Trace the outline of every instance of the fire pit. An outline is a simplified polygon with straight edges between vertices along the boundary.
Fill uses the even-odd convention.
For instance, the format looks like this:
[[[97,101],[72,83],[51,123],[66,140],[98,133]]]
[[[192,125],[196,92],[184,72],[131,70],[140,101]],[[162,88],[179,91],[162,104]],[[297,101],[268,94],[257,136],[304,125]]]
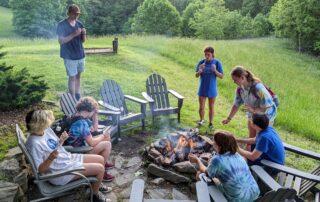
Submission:
[[[191,153],[197,155],[206,166],[214,153],[212,142],[209,137],[199,135],[198,129],[191,129],[187,131],[175,131],[177,132],[167,134],[165,137],[158,140],[151,144],[147,151],[147,155],[149,160],[150,160],[159,166],[159,170],[170,170],[171,167],[177,171],[181,173],[195,173],[196,171],[195,165],[191,164],[188,160],[188,155]],[[156,165],[152,164],[153,168]]]

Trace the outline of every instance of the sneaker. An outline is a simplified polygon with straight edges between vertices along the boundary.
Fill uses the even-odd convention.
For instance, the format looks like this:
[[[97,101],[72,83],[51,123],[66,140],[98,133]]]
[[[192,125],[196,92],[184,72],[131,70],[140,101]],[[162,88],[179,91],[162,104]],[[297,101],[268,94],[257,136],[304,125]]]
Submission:
[[[199,121],[198,122],[198,126],[200,126],[204,125],[205,121],[206,120],[201,120]]]
[[[111,175],[106,172],[105,173],[103,179],[104,182],[109,182],[113,181],[114,177],[114,176]]]
[[[114,168],[114,165],[111,163],[106,162],[105,165],[105,170],[108,170]]]
[[[101,184],[99,188],[99,191],[103,193],[110,193],[112,191],[112,187],[104,186],[106,185]]]
[[[214,127],[212,123],[209,123],[209,127],[208,125],[209,129],[213,129]]]
[[[97,192],[99,193],[93,195],[93,202],[111,202],[111,200],[107,198],[105,198],[105,197],[101,192]]]

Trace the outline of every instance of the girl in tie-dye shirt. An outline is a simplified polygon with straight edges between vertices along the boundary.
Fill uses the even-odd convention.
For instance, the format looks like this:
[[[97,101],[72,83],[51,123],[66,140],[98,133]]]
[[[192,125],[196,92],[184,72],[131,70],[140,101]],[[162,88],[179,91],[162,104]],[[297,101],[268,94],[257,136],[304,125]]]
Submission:
[[[229,114],[227,118],[221,122],[224,124],[228,124],[232,119],[237,112],[240,106],[244,104],[244,109],[246,110],[248,119],[248,123],[249,137],[254,138],[257,132],[250,123],[251,117],[252,119],[252,114],[256,113],[260,113],[268,115],[270,126],[272,126],[277,113],[277,108],[274,102],[272,97],[268,91],[258,78],[257,78],[249,71],[240,66],[236,66],[231,72],[231,76],[235,84],[238,86],[235,93],[235,97],[233,105]],[[249,150],[249,147],[246,148]]]
[[[208,176],[213,179],[214,182],[227,199],[230,202],[251,202],[258,198],[260,192],[257,184],[252,175],[246,162],[237,152],[238,147],[235,139],[233,135],[226,132],[217,132],[214,136],[214,141],[213,146],[217,153],[210,161],[208,167],[204,166],[201,161],[196,155],[192,154],[189,155],[189,160],[194,163],[197,163],[200,171],[197,173],[197,177],[201,173],[207,173]]]

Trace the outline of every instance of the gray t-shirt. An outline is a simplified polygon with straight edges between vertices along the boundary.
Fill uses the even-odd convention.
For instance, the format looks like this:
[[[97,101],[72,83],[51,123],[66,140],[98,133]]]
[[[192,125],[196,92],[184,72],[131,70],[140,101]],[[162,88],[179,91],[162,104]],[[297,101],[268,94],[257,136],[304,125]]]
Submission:
[[[44,132],[44,135],[40,136],[34,135],[29,135],[26,142],[26,147],[32,157],[37,169],[38,169],[41,164],[47,159],[51,152],[57,149],[59,154],[56,159],[52,161],[49,168],[48,173],[53,173],[55,172],[73,168],[77,168],[83,166],[83,154],[72,154],[66,151],[63,146],[59,145],[59,139],[51,128],[47,128]],[[74,178],[74,175],[65,175],[67,176],[58,177],[54,179],[50,180],[51,183],[57,185],[62,185],[66,184]]]

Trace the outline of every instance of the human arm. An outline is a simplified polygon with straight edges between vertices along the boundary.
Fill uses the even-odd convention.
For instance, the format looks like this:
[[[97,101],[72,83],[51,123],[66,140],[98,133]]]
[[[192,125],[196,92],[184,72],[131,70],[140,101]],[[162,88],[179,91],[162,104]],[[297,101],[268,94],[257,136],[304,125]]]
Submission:
[[[70,42],[73,38],[79,36],[81,34],[82,30],[83,29],[79,28],[78,29],[69,35],[64,37],[65,36],[59,35],[58,37],[58,41],[60,45]]]
[[[216,64],[212,64],[212,70],[215,75],[219,78],[222,79],[223,77],[223,72],[221,66],[220,62],[219,64],[218,62],[218,68]]]
[[[84,28],[82,28],[81,33],[81,39],[83,43],[86,41],[86,29]]]
[[[196,155],[192,154],[188,154],[190,155],[188,157],[190,162],[192,163],[196,163],[198,166],[201,173],[205,173],[207,169],[207,168]]]
[[[251,152],[243,149],[241,148],[239,148],[238,152],[244,157],[250,160],[250,161],[254,161],[259,158],[262,154],[262,152],[256,149],[253,149],[255,150]]]
[[[97,131],[98,129],[98,109],[96,110],[95,111],[92,117],[92,123],[90,128],[91,130],[91,132]]]
[[[224,125],[229,123],[237,112],[239,108],[238,106],[234,105],[233,105],[231,109],[227,118],[222,121],[222,122]]]
[[[107,135],[103,134],[102,135],[98,135],[93,137],[92,135],[86,136],[85,139],[88,144],[89,145],[93,147],[97,145],[99,142],[104,141],[110,141],[110,137],[109,135],[109,139]]]
[[[59,154],[57,150],[53,150],[55,151],[51,152],[47,159],[45,159],[45,161],[40,164],[38,168],[39,173],[46,173],[48,171],[51,164],[54,159],[57,158],[58,154]]]
[[[244,139],[238,139],[236,140],[237,142],[238,143],[251,145],[256,143],[256,138],[248,138]]]
[[[68,139],[68,137],[69,137],[67,132],[65,130],[61,135],[59,140],[59,144],[62,145],[64,144],[62,143],[66,142],[64,141]]]
[[[196,69],[196,75],[195,75],[197,79],[201,74],[202,74],[203,70],[205,67],[205,59],[204,62],[202,61],[199,62]]]

